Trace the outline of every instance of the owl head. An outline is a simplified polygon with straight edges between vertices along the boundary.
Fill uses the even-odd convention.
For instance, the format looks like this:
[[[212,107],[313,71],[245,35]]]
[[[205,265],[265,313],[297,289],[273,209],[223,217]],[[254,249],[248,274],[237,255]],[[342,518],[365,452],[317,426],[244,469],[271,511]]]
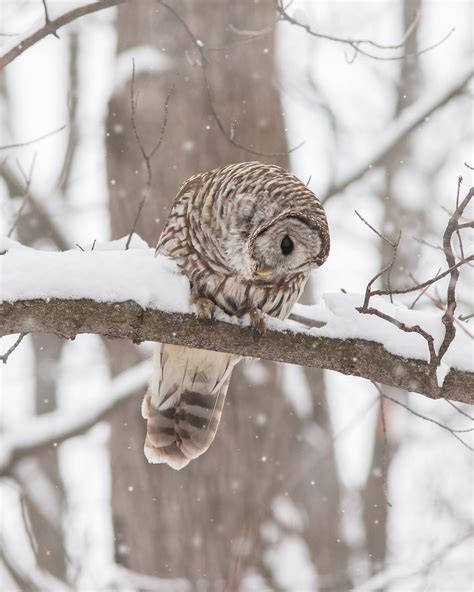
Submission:
[[[313,192],[293,175],[281,167],[256,162],[228,166],[228,182],[222,188],[226,193],[226,203],[232,202],[231,222],[225,239],[229,260],[237,270],[249,279],[261,283],[272,283],[302,273],[308,273],[311,269],[321,266],[328,257],[330,244],[327,220],[323,207]]]
[[[327,259],[329,247],[329,236],[326,228],[322,229],[320,217],[312,216],[307,212],[300,212],[295,209],[283,212],[272,220],[257,226],[249,238],[248,243],[248,252],[250,260],[250,266],[255,279],[266,282],[308,271],[321,265]]]

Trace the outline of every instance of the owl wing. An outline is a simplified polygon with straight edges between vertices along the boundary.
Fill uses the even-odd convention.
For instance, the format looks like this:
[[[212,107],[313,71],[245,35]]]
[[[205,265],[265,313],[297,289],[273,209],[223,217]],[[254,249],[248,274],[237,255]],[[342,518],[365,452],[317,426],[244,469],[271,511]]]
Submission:
[[[150,463],[165,463],[177,470],[183,468],[193,459],[199,456],[207,450],[216,435],[233,367],[241,357],[230,354],[214,352],[166,344],[156,344],[153,373],[148,390],[142,404],[142,415],[147,421],[147,432],[144,449],[145,455]]]

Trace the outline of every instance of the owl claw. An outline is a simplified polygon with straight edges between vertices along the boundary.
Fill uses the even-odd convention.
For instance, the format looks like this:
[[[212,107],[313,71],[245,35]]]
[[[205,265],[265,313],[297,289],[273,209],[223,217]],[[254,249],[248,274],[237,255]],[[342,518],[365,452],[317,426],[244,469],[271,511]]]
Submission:
[[[213,301],[205,297],[198,296],[193,299],[193,302],[196,308],[196,314],[199,319],[210,322],[214,320],[215,312],[217,307]]]
[[[253,327],[255,331],[261,335],[265,334],[267,330],[267,322],[264,314],[261,310],[257,309],[251,309],[249,312],[251,326]]]

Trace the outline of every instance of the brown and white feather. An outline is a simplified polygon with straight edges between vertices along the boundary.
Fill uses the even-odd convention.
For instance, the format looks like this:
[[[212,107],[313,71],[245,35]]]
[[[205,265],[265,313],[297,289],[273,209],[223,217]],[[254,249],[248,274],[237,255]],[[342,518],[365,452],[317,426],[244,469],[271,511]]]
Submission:
[[[302,291],[312,269],[322,265],[329,253],[329,231],[323,207],[312,191],[292,174],[277,166],[255,162],[230,165],[192,177],[180,189],[157,247],[157,251],[175,260],[189,280],[193,299],[207,299],[228,314],[240,317],[252,311],[258,311],[282,319],[286,318]],[[165,463],[179,470],[208,449],[216,434],[233,368],[240,358],[234,355],[193,349],[180,346],[157,344],[154,361],[154,372],[142,406],[142,414],[148,420],[145,453],[150,462]],[[291,258],[283,257],[275,241],[285,232],[290,233],[298,244],[299,251]],[[259,267],[268,267],[272,270],[259,273]]]

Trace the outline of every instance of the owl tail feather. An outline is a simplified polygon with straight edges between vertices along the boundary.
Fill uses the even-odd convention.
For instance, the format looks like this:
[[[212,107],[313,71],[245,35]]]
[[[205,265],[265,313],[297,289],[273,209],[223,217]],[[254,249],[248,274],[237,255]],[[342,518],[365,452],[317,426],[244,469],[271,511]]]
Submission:
[[[147,421],[147,432],[144,449],[147,460],[151,463],[166,463],[174,469],[180,470],[207,450],[215,437],[221,417],[232,369],[240,358],[237,356],[171,345],[157,344],[154,359],[154,369],[150,385],[142,404],[142,415]]]

